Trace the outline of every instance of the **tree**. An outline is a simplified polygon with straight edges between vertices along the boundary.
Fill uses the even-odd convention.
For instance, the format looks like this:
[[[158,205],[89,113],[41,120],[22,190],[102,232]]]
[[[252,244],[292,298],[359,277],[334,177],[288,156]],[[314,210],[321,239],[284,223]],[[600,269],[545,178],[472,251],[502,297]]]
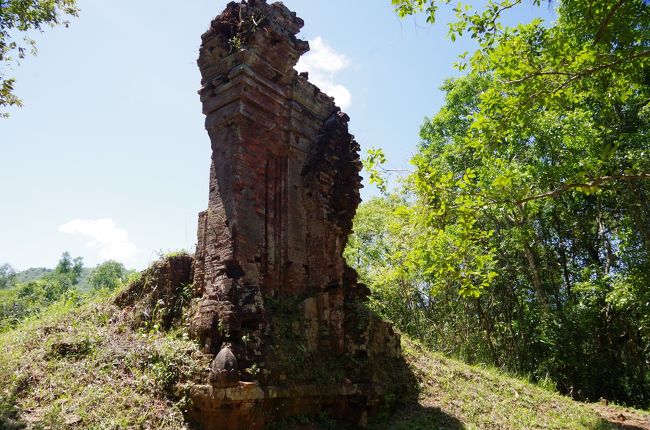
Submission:
[[[458,66],[467,76],[445,82],[446,104],[435,117],[426,121],[421,130],[422,139],[408,183],[416,196],[410,223],[416,227],[404,264],[419,271],[422,283],[430,289],[430,300],[422,305],[428,318],[436,323],[427,336],[430,342],[473,362],[485,361],[543,379],[548,374],[562,391],[587,400],[603,397],[646,407],[650,401],[650,311],[649,304],[650,266],[650,207],[647,203],[650,192],[650,107],[650,9],[642,0],[619,0],[614,2],[566,0],[557,4],[558,20],[548,27],[539,20],[509,28],[501,25],[502,14],[523,1],[490,1],[480,13],[459,5],[455,9],[458,20],[449,26],[452,39],[467,33],[480,43],[477,52],[464,56]],[[449,1],[392,0],[401,16],[425,10],[433,23],[438,6]],[[381,154],[374,151],[372,162],[381,161]]]
[[[72,285],[77,284],[83,270],[83,258],[81,257],[72,258],[67,250],[62,255],[54,271],[53,276],[65,278]]]
[[[12,266],[8,264],[4,264],[0,266],[0,289],[7,289],[12,287],[15,283],[16,277],[16,273]]]
[[[430,298],[430,289],[424,284],[417,268],[409,266],[407,258],[413,239],[417,238],[417,234],[411,221],[413,217],[412,208],[406,196],[394,193],[383,198],[375,197],[360,205],[354,220],[353,233],[350,237],[344,255],[348,263],[358,271],[361,281],[372,288],[370,303],[372,309],[391,321],[403,331],[415,337],[426,340],[430,324],[424,311]]]
[[[33,30],[42,31],[45,26],[55,26],[61,24],[67,25],[66,17],[78,16],[78,9],[75,0],[0,0],[0,116],[7,116],[3,109],[10,106],[21,106],[23,102],[13,93],[15,80],[7,76],[11,67],[26,56],[28,52],[36,55],[36,42],[28,36]],[[20,40],[16,41],[17,36]]]
[[[584,152],[591,155],[591,162],[565,171],[553,188],[529,189],[527,193],[518,193],[516,201],[526,201],[549,197],[574,189],[593,190],[613,182],[637,184],[650,181],[650,165],[641,161],[649,159],[640,142],[627,142],[627,132],[650,120],[649,94],[650,72],[650,8],[644,0],[622,0],[607,2],[599,0],[566,0],[559,3],[557,23],[547,28],[540,19],[513,28],[503,26],[501,19],[504,12],[520,4],[522,0],[490,0],[482,12],[473,12],[471,8],[458,5],[455,10],[458,21],[450,24],[449,34],[453,39],[466,33],[479,42],[479,49],[466,61],[467,53],[458,67],[462,69],[469,67],[470,76],[491,78],[491,84],[482,92],[478,101],[479,109],[472,114],[467,144],[478,151],[488,151],[518,136],[530,136],[535,133],[530,124],[538,125],[540,113],[548,118],[562,118],[574,122],[576,127],[593,128],[597,120],[601,126],[584,143],[588,145]],[[448,0],[392,0],[397,12],[402,16],[426,9],[430,23],[435,20],[435,14],[440,4],[448,4]],[[601,116],[579,115],[587,111]],[[533,0],[533,4],[540,5],[541,0]],[[610,163],[614,160],[619,162],[614,166]]]
[[[110,290],[114,290],[121,286],[128,278],[128,273],[124,266],[120,263],[112,260],[109,260],[97,266],[91,273],[89,278],[89,282],[92,288],[96,290],[105,289]]]
[[[591,158],[586,141],[593,139],[593,129],[577,127],[578,121],[568,113],[566,119],[554,112],[531,118],[531,135],[517,135],[489,151],[477,151],[467,144],[473,115],[480,107],[480,96],[492,83],[472,76],[446,82],[447,102],[441,111],[422,126],[420,151],[413,161],[417,169],[411,179],[418,197],[414,220],[420,227],[409,256],[412,265],[421,267],[426,280],[437,294],[458,303],[455,310],[466,315],[460,322],[456,316],[442,319],[441,323],[467,334],[467,323],[481,339],[472,339],[474,355],[463,357],[471,361],[485,360],[543,378],[549,373],[560,389],[581,398],[596,399],[602,397],[644,405],[648,403],[650,384],[645,352],[650,343],[649,277],[649,254],[638,219],[648,220],[650,209],[636,194],[648,195],[642,183],[633,188],[626,182],[604,184],[595,190],[572,189],[546,197],[521,201],[516,197],[532,189],[554,188],[557,180]],[[648,127],[643,125],[637,130],[629,130],[627,140],[641,147],[649,144],[642,138]],[[591,104],[570,110],[579,120],[590,114]],[[450,290],[466,297],[466,305],[449,295]],[[465,354],[463,342],[454,353]]]

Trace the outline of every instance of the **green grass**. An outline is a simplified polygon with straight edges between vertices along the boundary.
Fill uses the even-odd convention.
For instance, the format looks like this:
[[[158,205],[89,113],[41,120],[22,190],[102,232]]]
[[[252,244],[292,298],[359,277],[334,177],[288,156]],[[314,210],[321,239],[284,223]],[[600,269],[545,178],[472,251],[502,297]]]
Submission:
[[[167,333],[142,331],[132,327],[131,316],[112,305],[112,297],[101,297],[80,306],[73,302],[59,302],[10,331],[0,334],[0,429],[183,429],[190,428],[183,415],[188,402],[179,386],[185,381],[205,380],[209,361],[181,331]],[[391,416],[380,416],[371,423],[370,430],[463,430],[484,429],[525,430],[534,429],[602,430],[618,428],[601,418],[596,412],[597,406],[578,403],[550,391],[491,369],[469,366],[432,352],[405,337],[403,344],[404,356],[418,382],[419,399],[404,404]],[[311,420],[302,417],[286,421],[289,428],[327,430],[340,427],[324,416]],[[635,412],[642,419],[649,417]]]
[[[404,355],[420,384],[420,395],[417,403],[406,405],[389,420],[371,427],[373,429],[412,430],[427,429],[472,430],[476,429],[487,430],[559,429],[574,430],[601,430],[617,428],[605,421],[588,405],[580,403],[524,381],[503,374],[496,370],[467,365],[432,352],[417,343],[404,338],[402,343]]]
[[[173,391],[176,382],[192,378],[208,367],[201,354],[196,354],[196,345],[176,333],[169,334],[140,332],[130,329],[127,317],[123,321],[119,312],[107,297],[75,309],[63,303],[58,303],[44,312],[38,320],[28,321],[15,330],[0,334],[0,428],[67,429],[128,429],[135,428],[180,429],[187,428],[183,415],[186,400],[181,393]]]

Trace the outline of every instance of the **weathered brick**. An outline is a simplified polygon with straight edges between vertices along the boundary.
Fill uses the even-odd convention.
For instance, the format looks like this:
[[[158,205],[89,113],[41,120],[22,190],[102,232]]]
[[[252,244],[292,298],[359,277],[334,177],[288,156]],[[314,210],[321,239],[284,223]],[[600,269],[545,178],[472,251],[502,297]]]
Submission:
[[[360,200],[360,174],[359,146],[347,129],[349,119],[332,100],[293,69],[300,56],[309,49],[307,43],[295,37],[304,22],[280,3],[268,4],[262,0],[229,4],[204,35],[198,62],[202,75],[202,88],[199,92],[212,149],[209,208],[199,215],[198,240],[194,266],[194,284],[199,295],[193,304],[192,331],[201,341],[206,353],[222,355],[213,365],[212,386],[192,389],[194,419],[205,429],[260,429],[268,422],[281,417],[323,410],[362,424],[383,393],[381,384],[367,384],[384,379],[373,360],[399,358],[399,338],[388,324],[381,322],[363,307],[369,293],[367,287],[357,284],[357,273],[346,264],[342,254],[352,227],[352,220]],[[295,369],[291,360],[303,360],[312,368]],[[238,363],[225,370],[218,367],[224,362]]]

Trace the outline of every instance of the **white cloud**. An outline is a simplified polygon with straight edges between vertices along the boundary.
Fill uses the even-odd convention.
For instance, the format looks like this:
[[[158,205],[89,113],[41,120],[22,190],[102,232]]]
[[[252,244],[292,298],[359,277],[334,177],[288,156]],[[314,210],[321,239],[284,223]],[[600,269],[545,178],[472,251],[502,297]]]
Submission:
[[[109,218],[92,220],[80,219],[73,220],[58,227],[58,230],[64,233],[80,235],[92,239],[87,245],[93,248],[97,248],[101,258],[105,260],[111,259],[127,263],[132,262],[140,250],[129,240],[127,231],[118,228],[114,221]]]
[[[334,83],[335,74],[345,69],[350,65],[350,61],[345,55],[338,53],[325,43],[321,37],[317,37],[309,42],[311,50],[301,57],[296,67],[297,72],[309,72],[309,81],[317,86],[324,92],[335,99],[336,102],[343,110],[350,106],[352,98],[349,90],[345,86]]]

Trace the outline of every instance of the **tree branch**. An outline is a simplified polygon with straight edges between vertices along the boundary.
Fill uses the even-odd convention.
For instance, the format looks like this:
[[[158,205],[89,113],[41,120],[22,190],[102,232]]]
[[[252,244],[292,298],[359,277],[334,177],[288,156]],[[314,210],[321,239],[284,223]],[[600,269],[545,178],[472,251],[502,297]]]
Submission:
[[[552,76],[568,76],[569,78],[552,92],[554,92],[565,87],[573,81],[579,78],[585,77],[601,70],[609,68],[634,59],[650,56],[650,50],[646,50],[628,57],[620,58],[614,61],[583,70],[574,73],[557,71],[553,70],[547,71],[539,71],[518,79],[502,82],[507,85],[514,84],[518,84],[539,76],[551,75]]]
[[[621,0],[615,5],[614,5],[599,27],[594,38],[594,44],[599,43],[601,39],[606,28],[618,9],[628,0]]]
[[[592,188],[609,182],[626,180],[625,181],[650,179],[650,173],[643,173],[635,175],[613,175],[603,176],[586,183],[573,183],[563,184],[553,190],[540,194],[531,196],[510,202],[520,206],[527,202],[542,199],[549,197],[554,197],[562,193],[571,189],[584,188]]]
[[[570,73],[566,72],[552,71],[539,71],[534,73],[527,75],[521,78],[508,81],[501,81],[503,84],[508,85],[521,83],[531,79],[535,77],[549,75],[560,75],[573,77],[574,75]]]

